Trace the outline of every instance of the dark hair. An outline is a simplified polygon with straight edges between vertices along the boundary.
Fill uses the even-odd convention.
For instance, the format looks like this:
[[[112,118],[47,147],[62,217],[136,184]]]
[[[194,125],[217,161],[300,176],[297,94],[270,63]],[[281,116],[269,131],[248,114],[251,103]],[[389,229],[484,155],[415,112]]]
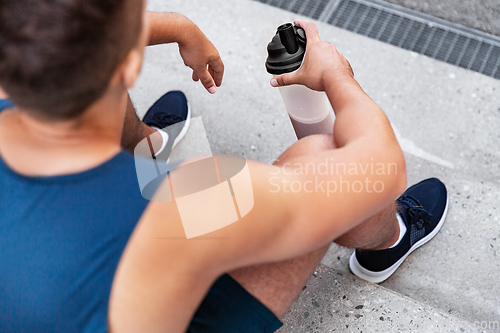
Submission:
[[[70,119],[79,115],[104,93],[115,70],[138,41],[142,22],[142,0],[0,0],[0,85],[7,93],[12,101],[35,116],[46,119]]]

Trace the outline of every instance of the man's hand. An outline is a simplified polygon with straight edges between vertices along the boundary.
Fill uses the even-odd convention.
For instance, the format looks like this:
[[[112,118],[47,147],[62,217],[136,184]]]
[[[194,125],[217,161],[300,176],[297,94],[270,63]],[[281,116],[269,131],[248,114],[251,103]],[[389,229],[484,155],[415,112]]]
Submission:
[[[311,89],[318,91],[325,91],[325,79],[330,78],[336,78],[340,79],[345,78],[353,79],[353,72],[349,63],[342,54],[338,52],[335,46],[329,43],[321,41],[319,35],[316,25],[311,22],[303,20],[296,20],[295,25],[304,29],[307,37],[307,44],[304,58],[300,68],[292,73],[287,73],[276,76],[271,80],[271,85],[275,87],[296,84],[301,84],[306,86]]]
[[[204,87],[212,94],[216,92],[216,88],[221,85],[224,72],[224,65],[217,50],[208,38],[204,34],[194,23],[184,16],[176,13],[166,13],[148,12],[148,17],[150,32],[149,45],[178,42],[180,54],[186,66],[190,67],[193,71],[192,77],[194,81],[201,81]]]
[[[191,68],[193,71],[192,77],[194,81],[200,81],[209,93],[213,94],[216,92],[216,88],[221,85],[224,72],[224,65],[217,50],[211,42],[196,25],[192,24],[190,32],[186,34],[190,37],[179,43],[179,51],[185,65]]]

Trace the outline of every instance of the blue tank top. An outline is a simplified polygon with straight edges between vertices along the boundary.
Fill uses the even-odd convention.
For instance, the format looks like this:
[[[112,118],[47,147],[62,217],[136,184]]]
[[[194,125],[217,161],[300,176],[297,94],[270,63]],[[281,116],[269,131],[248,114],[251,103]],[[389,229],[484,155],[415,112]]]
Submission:
[[[3,109],[15,107],[14,106],[10,100],[6,99],[0,99],[0,111],[4,110]]]
[[[78,174],[49,177],[25,177],[14,172],[0,159],[0,332],[106,332],[108,300],[114,274],[125,245],[148,203],[140,194],[133,157],[126,152],[121,152],[115,157],[95,168]]]

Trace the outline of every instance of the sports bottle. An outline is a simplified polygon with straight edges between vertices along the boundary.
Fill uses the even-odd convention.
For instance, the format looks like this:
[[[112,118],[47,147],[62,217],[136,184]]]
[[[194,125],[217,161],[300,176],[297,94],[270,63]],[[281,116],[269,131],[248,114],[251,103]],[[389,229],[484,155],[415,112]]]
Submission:
[[[312,90],[302,85],[281,86],[279,89],[297,137],[299,139],[306,136],[314,134],[329,134],[333,133],[333,118],[331,106],[325,92],[320,92]],[[268,56],[266,63],[266,68],[269,73],[275,75],[292,72],[299,68],[303,60],[306,48],[306,38],[305,31],[301,28],[297,27],[290,23],[286,23],[278,27],[277,31],[271,42],[267,45]]]

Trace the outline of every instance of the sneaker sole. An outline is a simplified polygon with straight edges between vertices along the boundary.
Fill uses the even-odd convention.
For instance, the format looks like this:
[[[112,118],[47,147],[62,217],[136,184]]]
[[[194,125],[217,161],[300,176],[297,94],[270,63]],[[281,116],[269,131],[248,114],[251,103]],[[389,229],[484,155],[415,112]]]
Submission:
[[[394,264],[388,268],[382,271],[378,272],[371,271],[366,269],[360,265],[356,257],[355,252],[351,255],[349,262],[349,267],[352,273],[357,276],[363,279],[373,283],[380,283],[384,281],[390,277],[403,262],[407,257],[412,252],[428,242],[438,233],[444,223],[448,210],[448,196],[444,212],[439,222],[434,230],[428,235],[423,238],[413,245],[407,253]]]
[[[188,109],[187,114],[187,118],[183,127],[183,128],[179,134],[175,139],[172,146],[172,150],[177,146],[180,141],[184,138],[188,130],[190,125],[191,115],[191,108],[189,102],[187,102]]]
[[[174,141],[172,145],[171,153],[167,159],[166,163],[169,163],[171,155],[171,154],[174,149],[186,135],[190,125],[191,117],[191,108],[189,102],[187,102],[188,109],[187,112],[187,117],[185,121],[184,125],[182,129],[174,140]]]

